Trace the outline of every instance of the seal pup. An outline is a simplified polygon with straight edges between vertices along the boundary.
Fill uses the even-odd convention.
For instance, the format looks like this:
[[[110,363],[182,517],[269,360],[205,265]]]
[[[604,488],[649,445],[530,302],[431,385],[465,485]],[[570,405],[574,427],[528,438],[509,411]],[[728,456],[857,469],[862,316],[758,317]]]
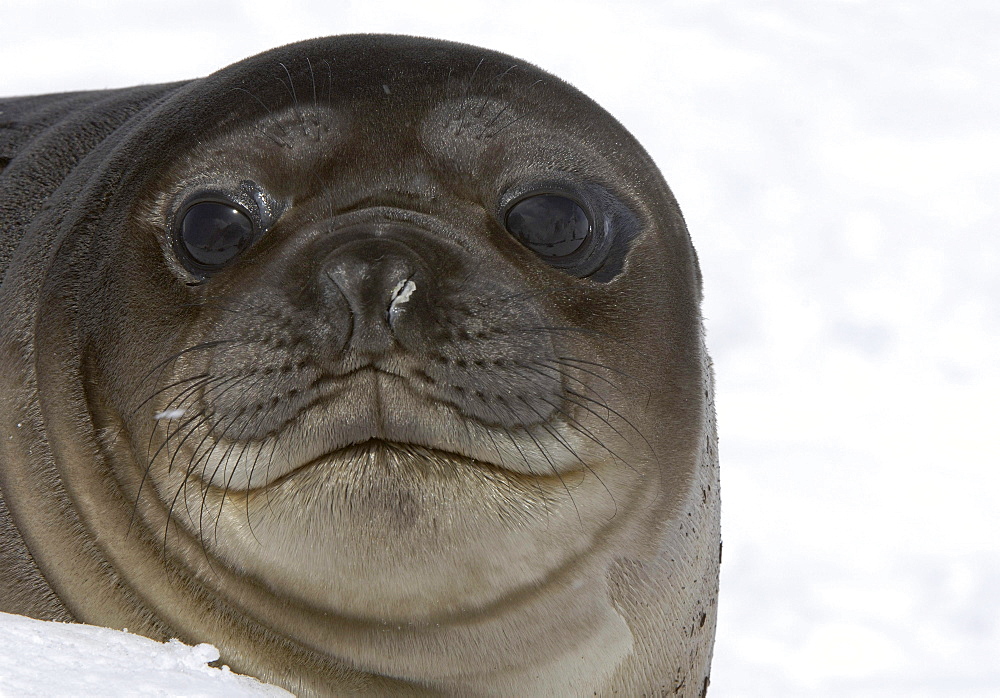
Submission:
[[[703,695],[707,687],[715,620],[720,541],[717,457],[710,363],[703,343],[698,263],[678,206],[649,156],[611,116],[568,84],[520,60],[472,46],[400,36],[356,35],[306,41],[260,54],[205,78],[173,84],[0,100],[0,610],[42,618],[73,620],[218,646],[226,664],[302,695],[386,694],[525,695]]]

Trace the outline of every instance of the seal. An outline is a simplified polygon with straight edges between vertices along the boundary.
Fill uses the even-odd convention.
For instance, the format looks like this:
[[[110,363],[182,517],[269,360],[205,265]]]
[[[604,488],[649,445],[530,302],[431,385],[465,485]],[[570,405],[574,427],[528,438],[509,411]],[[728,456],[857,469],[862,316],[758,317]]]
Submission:
[[[260,54],[201,80],[136,88],[0,100],[0,269],[0,611],[130,629],[151,638],[213,643],[231,667],[303,694],[703,695],[707,685],[715,623],[720,543],[717,457],[711,367],[703,342],[700,272],[680,209],[651,159],[624,128],[587,97],[553,76],[508,56],[461,44],[399,36],[357,35],[310,40]]]

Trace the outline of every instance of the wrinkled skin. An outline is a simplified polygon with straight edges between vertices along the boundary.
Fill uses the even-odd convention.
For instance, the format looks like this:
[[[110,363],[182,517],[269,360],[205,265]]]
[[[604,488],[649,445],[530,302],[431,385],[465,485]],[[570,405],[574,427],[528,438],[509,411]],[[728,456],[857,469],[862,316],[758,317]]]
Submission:
[[[0,611],[119,627],[157,638],[214,643],[229,666],[302,694],[702,695],[707,687],[715,622],[719,551],[719,508],[711,368],[703,345],[698,264],[679,209],[650,158],[613,118],[567,84],[513,58],[469,46],[404,37],[350,36],[304,42],[255,56],[202,80],[121,90],[0,100],[0,319]],[[601,237],[586,263],[557,265],[506,229],[505,212],[524,195],[564,193],[583,203]],[[190,262],[179,226],[189,202],[208,191],[253,210],[256,232],[238,255],[210,273]]]

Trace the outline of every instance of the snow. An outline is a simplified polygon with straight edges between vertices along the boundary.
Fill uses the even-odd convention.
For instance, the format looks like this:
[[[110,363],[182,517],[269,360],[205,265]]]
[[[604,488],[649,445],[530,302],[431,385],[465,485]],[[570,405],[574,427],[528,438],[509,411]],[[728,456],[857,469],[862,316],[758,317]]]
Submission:
[[[0,96],[186,79],[282,43],[323,34],[378,31],[429,35],[488,46],[536,63],[577,85],[616,115],[650,150],[679,198],[698,250],[705,279],[708,342],[716,362],[723,476],[725,550],[712,696],[1000,696],[1000,522],[996,502],[1000,485],[1000,348],[1000,215],[996,207],[1000,174],[1000,5],[987,0],[766,0],[735,3],[712,0],[625,2],[538,0],[352,3],[262,0],[80,3],[6,0],[0,8]]]
[[[239,696],[280,698],[291,696],[287,691],[229,671],[228,667],[217,669],[206,665],[220,658],[218,650],[208,643],[190,647],[177,640],[161,643],[122,631],[75,624],[39,621],[0,612],[0,696],[24,698],[49,698],[91,695],[112,698],[141,695],[147,698],[166,698],[174,696],[198,696],[203,698]]]

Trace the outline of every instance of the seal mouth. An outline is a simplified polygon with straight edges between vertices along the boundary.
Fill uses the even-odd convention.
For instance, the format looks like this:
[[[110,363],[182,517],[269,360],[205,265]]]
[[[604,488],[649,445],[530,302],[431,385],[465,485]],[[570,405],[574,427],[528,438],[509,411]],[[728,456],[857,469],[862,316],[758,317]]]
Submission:
[[[359,464],[379,459],[389,459],[417,464],[427,471],[448,469],[453,470],[473,468],[489,471],[510,473],[501,465],[455,451],[449,451],[414,443],[399,442],[378,438],[371,438],[366,441],[347,445],[325,453],[298,466],[266,484],[241,490],[241,494],[248,495],[264,491],[294,479],[308,472],[322,469],[337,470],[343,469],[345,464]]]
[[[187,477],[197,479],[222,493],[253,492],[311,472],[321,478],[325,470],[334,473],[364,473],[368,463],[406,461],[411,473],[432,472],[443,478],[462,477],[461,473],[507,473],[535,478],[585,468],[580,445],[557,422],[513,425],[490,425],[465,412],[460,405],[420,389],[406,368],[387,360],[349,367],[346,373],[331,378],[282,417],[281,429],[264,439],[228,438],[228,434],[213,434],[209,424],[200,431],[201,438],[189,438],[181,426],[165,433],[165,444],[175,434],[181,434],[174,459],[188,460]],[[157,416],[169,420],[175,415],[162,410]],[[237,425],[234,436],[239,437],[245,427]],[[183,419],[198,420],[200,413]],[[187,430],[193,433],[204,421]]]

